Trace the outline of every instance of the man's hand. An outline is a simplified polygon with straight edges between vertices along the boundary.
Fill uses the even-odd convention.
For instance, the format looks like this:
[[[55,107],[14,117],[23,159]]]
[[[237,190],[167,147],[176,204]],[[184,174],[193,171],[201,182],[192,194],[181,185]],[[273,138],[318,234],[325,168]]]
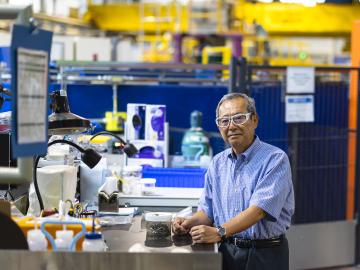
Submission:
[[[183,218],[179,217],[175,219],[175,220],[172,224],[172,229],[174,233],[174,234],[181,235],[189,233],[191,227],[190,226],[190,221]]]
[[[191,235],[194,242],[197,243],[215,243],[220,241],[221,239],[220,235],[218,233],[216,228],[214,227],[203,225],[198,225],[200,226],[195,226],[191,228],[190,235]]]

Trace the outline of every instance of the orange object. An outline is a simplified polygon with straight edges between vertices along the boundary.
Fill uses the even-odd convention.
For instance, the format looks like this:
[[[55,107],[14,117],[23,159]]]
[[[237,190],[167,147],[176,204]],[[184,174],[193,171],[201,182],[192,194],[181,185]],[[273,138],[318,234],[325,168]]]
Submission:
[[[349,104],[349,129],[348,152],[348,159],[347,182],[347,202],[346,219],[351,221],[354,217],[355,197],[355,175],[356,153],[356,134],[354,131],[357,127],[358,94],[358,77],[359,75],[357,71],[351,71],[350,83]],[[351,63],[353,67],[359,67],[360,63],[360,21],[354,21],[353,23],[351,39]]]
[[[27,232],[32,229],[34,229],[34,217],[25,217],[21,218],[13,217],[12,219],[17,223],[23,232],[25,236],[27,236]],[[63,225],[58,225],[48,224],[45,228],[54,238],[55,240],[56,235],[56,231],[61,230],[63,229]],[[69,230],[73,230],[74,232],[74,236],[81,231],[82,227],[79,225],[66,225],[66,229]],[[85,224],[87,232],[92,230],[92,219],[90,218],[81,219]],[[82,243],[85,237],[81,237],[83,238],[80,238],[76,245],[76,250],[81,251],[82,249]],[[51,250],[52,248],[50,243],[48,240],[48,249]],[[38,224],[38,228],[40,228],[40,221]]]

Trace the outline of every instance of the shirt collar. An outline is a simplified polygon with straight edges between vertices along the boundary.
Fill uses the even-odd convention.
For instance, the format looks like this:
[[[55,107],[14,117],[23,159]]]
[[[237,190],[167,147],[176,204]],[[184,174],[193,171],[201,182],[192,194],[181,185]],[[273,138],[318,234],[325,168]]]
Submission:
[[[255,138],[253,142],[247,150],[239,155],[240,156],[242,156],[244,161],[249,161],[251,158],[254,152],[254,151],[260,143],[260,140],[258,136],[256,135],[255,134]],[[236,160],[237,158],[236,154],[233,151],[231,147],[227,150],[228,152],[227,154],[229,158]]]

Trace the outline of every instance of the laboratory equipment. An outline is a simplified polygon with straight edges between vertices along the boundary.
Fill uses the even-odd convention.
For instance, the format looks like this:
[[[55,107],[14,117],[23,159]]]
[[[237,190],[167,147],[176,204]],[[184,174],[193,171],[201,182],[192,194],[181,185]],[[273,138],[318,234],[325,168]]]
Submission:
[[[93,168],[88,169],[88,166],[80,165],[80,198],[82,202],[90,201],[91,202],[97,202],[98,200],[99,187],[103,184],[106,176],[108,176],[109,172],[106,162],[106,158],[104,158]],[[118,148],[128,156],[130,157],[136,154],[138,151],[136,147],[133,144],[125,142],[120,136],[111,132],[105,131],[97,133],[90,137],[89,142],[93,141],[95,138],[99,138],[104,135],[108,137],[110,136],[116,139],[120,144]]]
[[[98,195],[99,189],[104,182],[106,178],[110,173],[107,168],[107,158],[102,158],[99,162],[95,167],[91,169],[86,164],[80,163],[80,201],[86,203],[90,202],[93,203],[98,201]]]
[[[51,100],[51,104],[50,106],[53,112],[48,118],[49,124],[48,129],[49,127],[49,135],[64,135],[68,134],[81,133],[87,131],[91,128],[90,121],[84,118],[70,112],[70,109],[66,92],[67,91],[62,90],[58,91],[55,91],[50,94]]]
[[[118,185],[118,179],[113,176],[109,176],[111,177],[106,177],[106,180],[104,184],[99,188],[98,193],[98,200],[99,212],[118,212],[119,207],[118,202],[118,192],[119,194]]]
[[[39,229],[36,229],[28,231],[27,235],[27,239],[30,251],[45,251],[47,250],[47,246],[48,244],[46,239],[43,233]]]
[[[44,220],[41,224],[41,231],[49,241],[54,251],[58,251],[58,248],[55,241],[53,237],[46,229],[46,225],[79,225],[81,226],[81,230],[75,236],[71,241],[69,247],[68,251],[74,251],[77,241],[86,234],[86,228],[85,224],[81,221],[73,220],[61,221],[63,220],[55,220],[51,219],[53,220]]]
[[[155,192],[155,187],[156,179],[154,178],[142,178],[140,181],[142,185],[142,194],[145,195],[153,195]]]
[[[51,165],[37,169],[37,183],[39,190],[43,190],[41,198],[46,209],[54,208],[58,209],[59,201],[62,200],[64,201],[68,199],[74,202],[76,192],[77,180],[77,176],[78,170],[76,167],[67,165]],[[41,211],[36,192],[34,184],[31,184],[29,191],[29,205],[28,214],[39,216]]]
[[[81,160],[90,168],[91,168],[95,167],[97,163],[101,160],[101,156],[97,152],[90,148],[84,149],[76,144],[72,142],[67,140],[59,139],[60,140],[55,140],[49,143],[48,142],[48,146],[59,143],[63,143],[68,144],[74,147],[82,153],[81,156]],[[44,210],[44,206],[37,182],[37,172],[36,174],[38,164],[41,156],[37,156],[34,163],[33,175],[35,192],[36,192],[39,202],[40,206],[40,210]]]
[[[106,251],[106,247],[104,242],[103,239],[102,234],[94,232],[90,232],[90,233],[85,234],[85,239],[82,245],[82,250],[84,251],[95,252],[93,251],[101,252]]]
[[[45,236],[40,229],[37,228],[37,223],[35,219],[34,221],[34,229],[28,231],[27,234],[27,240],[29,247],[30,251],[46,251],[47,249],[48,243],[45,237]]]
[[[102,234],[100,233],[95,232],[95,216],[93,219],[92,227],[92,231],[88,233],[85,234],[85,239],[82,245],[82,249],[83,251],[87,251],[96,252],[96,251],[101,252],[106,251],[107,247],[104,242]]]
[[[107,135],[111,136],[115,138],[122,144],[121,148],[126,154],[126,155],[130,157],[134,155],[138,152],[137,148],[132,144],[130,143],[126,143],[122,138],[115,134],[107,131],[103,131],[93,135],[90,139],[90,141],[94,139],[96,137],[100,135]]]
[[[141,185],[140,180],[142,177],[142,167],[140,166],[124,166],[121,173],[122,185],[122,192],[125,194],[135,194],[140,195],[141,193]]]
[[[200,162],[201,156],[210,156],[210,148],[209,139],[202,128],[202,113],[199,111],[193,111],[190,116],[190,121],[191,127],[185,134],[183,138],[181,148],[182,154],[185,159],[185,166],[200,166]]]
[[[118,132],[123,132],[124,130],[124,123],[126,119],[126,112],[112,112],[108,111],[106,112],[105,113],[105,119],[106,127],[105,127],[107,131]]]
[[[56,236],[55,243],[58,249],[58,251],[68,251],[70,247],[71,243],[73,239],[74,232],[72,230],[68,230],[64,229],[65,230],[60,230],[56,231]]]
[[[171,225],[172,215],[171,213],[163,212],[150,212],[145,214],[146,227],[147,237],[153,237],[158,239],[165,238],[171,236]]]

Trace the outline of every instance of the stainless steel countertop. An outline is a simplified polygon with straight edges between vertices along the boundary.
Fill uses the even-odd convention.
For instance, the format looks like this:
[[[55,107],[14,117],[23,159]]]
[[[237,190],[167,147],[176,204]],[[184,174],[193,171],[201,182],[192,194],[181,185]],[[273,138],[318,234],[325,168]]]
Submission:
[[[109,251],[115,251],[126,252],[130,250],[128,249],[136,244],[138,249],[140,248],[143,252],[161,252],[184,253],[204,252],[209,253],[218,253],[217,244],[193,244],[192,239],[190,235],[178,236],[180,235],[172,235],[165,238],[155,239],[148,237],[145,226],[145,222],[141,216],[136,216],[131,225],[123,225],[112,227],[107,227],[103,229],[104,238],[109,248]]]
[[[126,226],[108,227],[103,230],[104,237],[110,249],[108,252],[34,252],[23,250],[1,250],[0,255],[0,261],[1,269],[14,269],[18,270],[41,269],[65,269],[88,270],[114,269],[119,270],[191,270],[220,270],[222,266],[221,254],[215,251],[215,245],[192,245],[191,237],[173,237],[166,243],[167,247],[146,247],[146,252],[128,252],[129,247],[136,243],[139,243],[145,246],[146,236],[146,231],[141,222],[141,217],[136,217],[131,225]],[[163,245],[165,244],[155,240],[155,245]]]

